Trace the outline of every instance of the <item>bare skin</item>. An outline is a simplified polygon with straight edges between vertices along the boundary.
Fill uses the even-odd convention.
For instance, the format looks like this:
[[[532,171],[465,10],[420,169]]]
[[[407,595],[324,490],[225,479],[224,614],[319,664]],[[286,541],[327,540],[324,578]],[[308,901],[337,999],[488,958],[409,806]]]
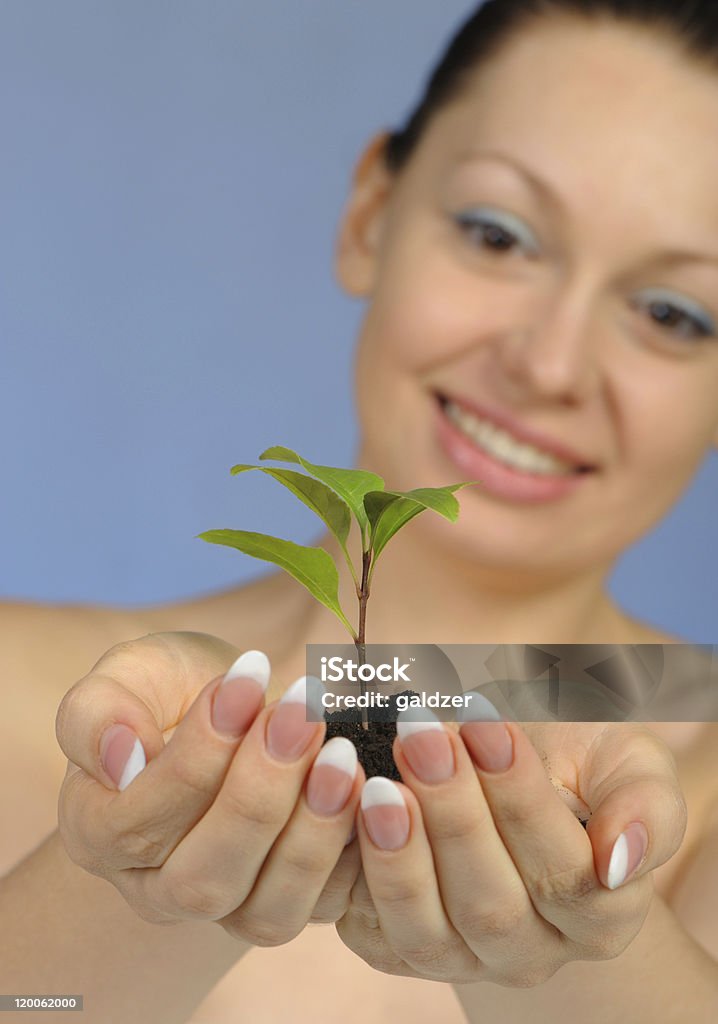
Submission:
[[[37,759],[38,718],[52,732],[53,713],[70,684],[90,668],[96,656],[113,643],[168,629],[209,632],[242,649],[257,648],[266,651],[274,668],[268,701],[277,698],[304,668],[304,645],[285,641],[317,614],[296,583],[280,573],[271,573],[248,586],[195,601],[130,612],[103,611],[88,618],[84,610],[72,609],[62,627],[65,634],[76,628],[75,647],[56,666],[56,672],[41,690],[24,686],[11,695],[14,718],[29,724],[12,738],[5,753],[16,772],[25,768],[32,780],[31,816],[17,806],[8,810],[16,824],[2,869],[6,870],[56,825],[55,801],[64,773],[64,761],[51,746]],[[331,964],[331,970],[322,971],[322,1000],[340,994],[349,1014],[360,1004],[383,1017],[441,1013],[447,1021],[458,1024],[466,1019],[451,986],[375,972],[342,944],[331,926],[312,925],[286,946],[253,950],[228,972],[191,1019],[194,1024],[231,1017],[239,1001],[253,1020],[276,1020],[285,1009],[296,1021],[316,1021],[322,1005],[313,964]],[[710,827],[713,807],[718,825],[718,791],[715,750],[718,727],[676,723],[654,727],[674,753],[688,807],[689,822],[683,846],[669,862],[653,872],[656,891],[671,901]],[[627,618],[623,630],[605,636],[604,642],[625,642],[630,631],[632,642],[669,643],[675,639]],[[4,772],[5,783],[0,792],[2,807],[18,793]],[[26,615],[27,650],[38,626]],[[267,624],[278,620],[285,625],[281,635]],[[266,991],[273,991],[271,1005],[267,1004]]]
[[[713,184],[718,145],[706,126],[716,121],[718,87],[689,66],[666,61],[651,40],[599,35],[564,39],[504,55],[481,90],[470,90],[434,123],[409,175],[395,186],[380,163],[378,143],[365,153],[342,225],[337,256],[337,274],[346,292],[370,300],[359,346],[357,385],[363,441],[355,464],[380,472],[389,487],[444,484],[467,477],[442,453],[431,430],[435,388],[487,395],[539,429],[585,447],[601,469],[577,495],[551,508],[531,509],[476,492],[462,494],[462,517],[456,526],[422,515],[392,543],[381,560],[369,614],[369,639],[374,642],[507,643],[670,643],[676,640],[621,612],[606,593],[605,582],[615,557],[655,522],[683,490],[692,470],[718,436],[714,395],[718,381],[718,347],[682,347],[631,301],[650,286],[670,286],[707,306],[715,292],[715,268],[691,263],[658,271],[657,250],[695,246],[690,227],[718,232]],[[36,787],[39,764],[47,764],[45,811],[16,839],[16,858],[53,826],[53,802],[65,768],[49,737],[52,712],[67,689],[112,642],[162,630],[195,630],[224,638],[240,649],[258,648],[267,652],[274,670],[268,700],[274,700],[304,669],[304,644],[347,640],[338,623],[294,582],[275,572],[244,588],[174,605],[95,616],[63,660],[57,656],[50,676],[26,670],[13,700],[22,711],[14,737],[13,776],[24,766]],[[347,1015],[357,1006],[382,1018],[465,1020],[450,986],[376,973],[339,943],[331,928],[316,926],[282,948],[251,951],[205,1001],[194,1022],[228,1018],[240,1003],[249,1020],[275,1020],[283,1014],[276,1000],[288,999],[287,1018],[321,1020],[316,964],[323,963],[324,999],[335,977]],[[701,908],[685,894],[693,865],[718,811],[717,727],[676,724],[655,730],[674,752],[688,808],[689,828],[678,854],[653,872],[654,883],[687,928],[699,928]],[[506,264],[462,241],[446,214],[480,202],[510,210],[544,242],[543,261],[529,261],[517,251]],[[459,174],[450,162],[472,141],[515,151],[524,164],[551,168],[566,208],[560,220],[496,167]],[[617,181],[612,142],[619,136],[632,147]],[[343,607],[353,607],[353,586],[340,558]],[[632,93],[625,80],[602,73],[621,67],[645,88]],[[532,96],[556,114],[554,124],[531,109]],[[46,723],[47,746],[38,745],[37,716]],[[670,450],[665,443],[665,409],[672,409]],[[680,162],[662,159],[667,146],[685,155]],[[26,625],[28,650],[39,632]],[[600,75],[600,104],[590,105]],[[333,541],[316,539],[335,554]]]

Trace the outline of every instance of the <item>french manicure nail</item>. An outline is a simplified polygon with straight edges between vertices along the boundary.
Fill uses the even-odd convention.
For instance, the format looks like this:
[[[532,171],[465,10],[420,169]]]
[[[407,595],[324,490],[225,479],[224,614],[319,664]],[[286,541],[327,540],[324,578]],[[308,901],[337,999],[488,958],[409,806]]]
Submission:
[[[446,781],[453,776],[455,769],[454,756],[449,738],[440,721],[429,709],[410,707],[400,712],[397,719],[397,731],[403,751],[412,769],[420,780],[429,784]]]
[[[267,689],[271,670],[269,660],[263,652],[256,650],[251,650],[242,654],[231,666],[214,695],[211,710],[212,724],[217,731],[235,738],[242,735],[247,731],[257,712],[259,704]]]
[[[223,679],[223,683],[238,678],[250,678],[258,682],[264,692],[266,692],[271,672],[270,662],[266,654],[258,650],[249,650],[240,655],[230,667]]]
[[[625,883],[635,872],[642,862],[646,853],[648,845],[648,834],[644,825],[639,822],[633,822],[627,828],[615,841],[611,854],[607,877],[608,888],[612,890]]]
[[[353,743],[345,737],[334,737],[325,744],[315,758],[307,783],[307,801],[310,808],[316,813],[322,816],[330,816],[338,813],[344,806],[351,790],[357,772],[357,754]]]
[[[267,752],[279,761],[292,761],[301,756],[309,745],[316,732],[319,719],[323,719],[323,708],[320,697],[327,692],[320,680],[312,676],[302,676],[289,687],[272,713],[267,726],[266,739]],[[316,720],[307,721],[308,710],[314,715]]]
[[[511,735],[504,724],[499,721],[473,721],[461,725],[460,734],[472,758],[479,768],[487,772],[497,773],[505,771],[511,766],[513,759],[513,743]]]
[[[398,850],[406,844],[409,834],[410,822],[408,810],[400,789],[390,780],[384,777],[374,776],[365,781],[361,796],[361,810],[367,830],[374,844],[382,850]]]
[[[108,775],[121,791],[127,788],[133,780],[146,766],[146,756],[141,742],[132,729],[124,724],[116,723],[108,728],[103,734],[100,740],[100,755],[103,766]]]

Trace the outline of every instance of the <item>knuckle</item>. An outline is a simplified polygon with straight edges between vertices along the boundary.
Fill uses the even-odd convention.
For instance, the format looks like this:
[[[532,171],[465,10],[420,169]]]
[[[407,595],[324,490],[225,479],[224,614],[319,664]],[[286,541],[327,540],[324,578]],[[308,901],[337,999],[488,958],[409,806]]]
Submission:
[[[246,787],[229,787],[222,789],[220,796],[222,812],[231,819],[235,827],[239,824],[249,829],[265,833],[271,831],[278,831],[285,823],[285,816],[278,814],[276,802],[263,794],[258,792],[248,792]]]
[[[584,900],[593,895],[597,895],[597,885],[595,879],[588,875],[584,866],[578,866],[561,871],[553,873],[534,879],[531,885],[531,893],[534,903],[538,906],[547,906],[551,905],[568,906]]]
[[[380,931],[380,926],[378,915],[372,897],[362,895],[358,897],[352,892],[349,897],[349,906],[347,912],[360,921],[364,928],[373,931]]]
[[[73,702],[73,692],[77,684],[63,696],[57,710],[55,720],[55,732],[58,743],[62,746],[64,737],[67,729],[67,721],[70,716]]]
[[[127,899],[128,904],[139,917],[147,923],[155,925],[165,925],[179,923],[177,916],[169,916],[166,911],[162,910],[158,907],[141,903],[135,903],[132,899]]]
[[[84,870],[92,874],[97,874],[97,864],[96,859],[90,856],[87,848],[77,841],[73,834],[65,829],[61,821],[58,830],[62,840],[65,851],[70,861]]]
[[[330,924],[334,923],[342,917],[346,913],[348,906],[348,900],[338,897],[335,899],[321,899],[317,904],[309,919],[309,923],[318,924]]]
[[[167,923],[168,915],[156,903],[156,887],[150,884],[150,879],[155,877],[153,872],[140,871],[119,871],[109,880],[135,914],[143,920],[149,923]]]
[[[550,964],[541,963],[541,964],[522,965],[520,969],[515,970],[506,981],[501,983],[509,987],[521,989],[529,989],[541,986],[547,982],[556,972],[557,968]]]
[[[212,774],[208,767],[203,767],[196,758],[190,759],[178,758],[171,764],[171,780],[182,789],[205,800],[214,798],[218,789],[218,781]]]
[[[497,941],[505,940],[513,936],[525,917],[525,908],[516,904],[508,903],[504,906],[479,909],[470,906],[464,911],[459,911],[456,916],[455,925],[460,932],[490,940]]]
[[[343,916],[335,925],[336,931],[344,945],[362,958],[370,967],[383,973],[400,975],[406,973],[406,966],[398,955],[388,945],[381,932],[367,931],[364,921],[356,917],[351,910],[347,915]]]
[[[286,866],[292,869],[294,873],[312,878],[326,875],[326,868],[319,857],[316,851],[299,844],[288,844],[286,850],[283,851],[283,859]]]
[[[533,808],[521,800],[507,801],[501,808],[501,822],[515,831],[521,829],[528,831],[532,829],[535,818],[535,812]]]
[[[286,926],[259,916],[245,909],[240,909],[224,922],[220,922],[228,933],[249,942],[253,945],[264,947],[272,947],[284,944],[290,941],[298,934],[298,929],[290,929]]]
[[[445,978],[456,950],[453,943],[448,940],[437,940],[421,945],[414,945],[408,948],[402,947],[401,951],[402,959],[423,974],[438,978]]]
[[[482,814],[472,809],[472,814],[459,814],[451,813],[432,821],[432,834],[438,841],[447,842],[462,840],[471,840],[484,832],[490,816],[489,814]]]
[[[217,891],[212,891],[208,886],[199,884],[193,880],[169,874],[165,880],[164,889],[168,900],[180,915],[186,917],[198,917],[204,919],[213,919],[223,917],[227,912],[227,902],[226,895]]]
[[[88,699],[88,690],[92,684],[84,678],[75,683],[64,695],[57,709],[55,720],[55,732],[57,740],[66,755],[70,758],[70,754],[66,748],[67,739],[73,720],[82,714],[83,705]]]
[[[144,921],[154,925],[171,925],[181,923],[181,919],[167,908],[160,906],[154,902],[123,891],[122,896],[134,912]]]
[[[168,853],[166,843],[164,839],[145,830],[141,827],[130,827],[118,831],[111,846],[115,853],[119,852],[129,864],[136,867],[159,868],[164,864]]]
[[[352,860],[342,857],[334,871],[327,881],[317,901],[310,919],[312,923],[332,923],[345,914],[351,904],[351,895],[352,887],[358,873],[357,867]]]
[[[427,890],[427,886],[423,886],[414,879],[397,877],[393,877],[382,884],[377,882],[372,882],[373,890],[374,904],[381,904],[399,910],[405,906],[411,906],[416,903]]]
[[[104,849],[99,847],[96,841],[91,841],[87,834],[85,821],[74,813],[69,812],[61,803],[58,813],[58,830],[68,857],[74,863],[89,873],[102,877],[106,877],[108,872],[108,859],[105,855]]]

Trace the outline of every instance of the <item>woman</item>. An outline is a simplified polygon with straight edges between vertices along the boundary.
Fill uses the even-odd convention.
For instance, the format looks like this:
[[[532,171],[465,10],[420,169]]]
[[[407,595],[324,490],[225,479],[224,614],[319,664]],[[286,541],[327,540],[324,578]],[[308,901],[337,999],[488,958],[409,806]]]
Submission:
[[[57,737],[70,762],[60,798],[61,846],[56,835],[4,881],[14,934],[27,934],[27,899],[60,876],[43,934],[20,978],[29,982],[49,953],[67,907],[75,906],[78,939],[63,968],[84,959],[76,983],[108,1017],[111,996],[137,1020],[353,1020],[380,1013],[390,1019],[551,1021],[579,1008],[584,1020],[713,1020],[718,1002],[718,934],[715,929],[716,767],[714,725],[507,727],[487,723],[401,734],[395,750],[404,783],[367,789],[351,758],[317,766],[324,728],[305,723],[291,683],[303,672],[306,643],[345,642],[336,620],[289,578],[273,572],[251,585],[188,604],[137,612],[116,629],[153,634],[112,648],[60,705]],[[403,134],[377,137],[362,156],[339,236],[336,271],[344,290],[368,302],[355,362],[361,442],[357,460],[399,490],[481,478],[484,486],[460,491],[461,515],[456,525],[423,514],[391,542],[377,571],[371,609],[373,643],[674,643],[673,639],[626,615],[608,596],[604,585],[616,557],[671,507],[718,436],[718,372],[715,168],[718,164],[718,24],[711,4],[631,3],[492,0],[466,25],[436,76],[424,105]],[[586,799],[593,816],[586,834],[552,786],[551,780]],[[244,650],[231,690],[217,681]],[[340,594],[350,608],[354,586],[344,573]],[[310,920],[338,922],[335,929],[304,927]],[[320,541],[343,564],[331,537]]]

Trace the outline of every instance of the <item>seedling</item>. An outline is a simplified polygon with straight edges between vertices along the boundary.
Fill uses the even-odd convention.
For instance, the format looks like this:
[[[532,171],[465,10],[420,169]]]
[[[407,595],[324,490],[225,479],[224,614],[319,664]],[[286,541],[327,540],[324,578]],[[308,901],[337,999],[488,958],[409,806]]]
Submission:
[[[301,545],[270,535],[242,530],[220,529],[204,532],[197,537],[208,542],[233,547],[250,556],[274,563],[289,573],[340,620],[356,645],[359,665],[365,664],[366,614],[376,562],[390,539],[415,516],[428,508],[455,523],[460,508],[453,492],[480,481],[463,482],[438,488],[419,488],[407,492],[387,491],[382,477],[368,471],[312,464],[287,447],[273,446],[261,453],[258,459],[300,464],[307,474],[288,469],[241,464],[231,467],[232,476],[250,470],[258,470],[274,478],[289,490],[324,522],[338,541],[353,578],[359,605],[358,626],[355,630],[339,604],[339,575],[334,561],[326,549]],[[357,520],[361,536],[361,570],[354,566],[347,547],[352,515]],[[365,707],[362,711],[362,727],[368,730],[368,715]],[[361,694],[365,694],[365,683],[360,681]]]

